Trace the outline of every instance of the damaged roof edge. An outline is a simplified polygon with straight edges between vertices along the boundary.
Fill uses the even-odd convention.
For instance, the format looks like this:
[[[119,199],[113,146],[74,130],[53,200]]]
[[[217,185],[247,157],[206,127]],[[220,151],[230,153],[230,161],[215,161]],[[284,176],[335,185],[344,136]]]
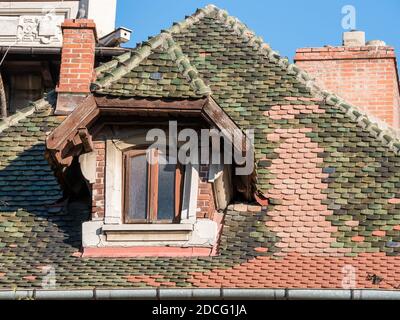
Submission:
[[[0,119],[0,133],[1,133],[8,128],[19,123],[22,120],[33,114],[36,110],[37,111],[45,109],[50,105],[51,107],[55,102],[56,94],[54,90],[53,90],[44,95],[44,97],[34,102],[32,102],[26,107],[17,111],[16,113],[3,119]]]
[[[48,300],[68,300],[81,299],[102,300],[125,299],[136,299],[157,300],[178,299],[182,300],[197,299],[232,300],[341,300],[400,300],[400,291],[388,290],[362,289],[270,289],[206,288],[171,289],[165,288],[132,289],[95,289],[67,290],[50,290],[44,289],[22,290],[0,290],[0,300],[21,300],[25,299]]]

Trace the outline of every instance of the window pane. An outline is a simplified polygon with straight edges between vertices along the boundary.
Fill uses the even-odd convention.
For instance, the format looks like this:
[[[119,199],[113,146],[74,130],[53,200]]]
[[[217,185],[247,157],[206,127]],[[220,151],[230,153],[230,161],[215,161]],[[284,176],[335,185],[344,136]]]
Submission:
[[[146,219],[147,215],[146,213],[147,209],[147,166],[146,155],[142,154],[144,155],[139,155],[132,158],[128,161],[128,165],[130,165],[130,170],[126,171],[131,174],[127,177],[128,181],[129,191],[128,195],[129,199],[129,204],[127,212],[128,220],[139,219]]]
[[[176,165],[172,164],[159,164],[158,181],[158,210],[157,219],[160,220],[167,220],[167,219],[172,221],[175,215],[175,175]]]

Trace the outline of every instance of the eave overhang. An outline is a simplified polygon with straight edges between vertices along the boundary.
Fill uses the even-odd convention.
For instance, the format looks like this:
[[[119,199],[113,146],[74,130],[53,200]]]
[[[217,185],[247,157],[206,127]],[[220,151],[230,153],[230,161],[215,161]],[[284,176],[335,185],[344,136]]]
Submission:
[[[71,164],[74,157],[93,150],[92,139],[90,132],[92,126],[101,115],[134,115],[140,113],[153,113],[171,115],[199,116],[206,120],[210,125],[226,133],[227,137],[237,151],[242,152],[246,145],[251,145],[250,141],[236,124],[216,102],[213,98],[209,96],[197,99],[169,99],[137,98],[139,97],[127,98],[89,95],[82,103],[78,105],[72,113],[55,129],[50,133],[46,139],[46,146],[52,162],[58,167],[67,167]]]

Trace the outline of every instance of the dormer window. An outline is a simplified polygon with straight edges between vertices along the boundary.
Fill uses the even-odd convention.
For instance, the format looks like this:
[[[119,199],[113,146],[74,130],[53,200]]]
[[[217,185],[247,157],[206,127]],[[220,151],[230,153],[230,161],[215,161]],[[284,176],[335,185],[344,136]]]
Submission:
[[[230,178],[233,169],[228,163],[219,165],[210,162],[214,157],[211,152],[219,152],[219,159],[225,157],[225,138],[221,136],[214,139],[208,131],[208,119],[219,119],[232,128],[228,119],[215,103],[205,100],[185,102],[179,101],[137,101],[138,104],[131,104],[134,99],[127,99],[130,101],[126,110],[115,116],[105,113],[92,124],[88,130],[85,125],[77,124],[69,117],[48,137],[49,157],[60,166],[68,166],[71,159],[79,155],[78,159],[83,176],[91,187],[91,220],[82,223],[82,245],[86,256],[98,254],[102,256],[114,255],[129,256],[160,256],[164,255],[201,256],[215,254],[223,211],[232,198],[233,190]],[[162,110],[160,118],[146,117],[138,110],[138,116],[124,114],[129,109],[148,107],[149,102],[153,110],[175,108],[171,115],[179,119],[171,121]],[[227,146],[238,148],[242,143],[239,134],[229,140]],[[205,108],[206,119],[198,119],[193,111],[199,112]],[[94,111],[84,107],[74,110],[75,113],[85,113]],[[211,148],[214,141],[224,142],[223,148]],[[205,159],[200,158],[196,159],[193,155],[208,155]],[[178,162],[170,157],[187,157]],[[63,131],[75,127],[69,135]],[[109,107],[114,108],[116,101],[110,102]],[[179,106],[179,114],[174,110]],[[190,109],[189,115],[184,113]],[[117,103],[126,103],[122,100]]]
[[[182,191],[182,166],[174,163],[173,159],[169,159],[171,163],[164,164],[161,160],[161,155],[159,151],[155,149],[135,149],[124,152],[124,196],[123,203],[125,223],[180,223],[180,218]]]

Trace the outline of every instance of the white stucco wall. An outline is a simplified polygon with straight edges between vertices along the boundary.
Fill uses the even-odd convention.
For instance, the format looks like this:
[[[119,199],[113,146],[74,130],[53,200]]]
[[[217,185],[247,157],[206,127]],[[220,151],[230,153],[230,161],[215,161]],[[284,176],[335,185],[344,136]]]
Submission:
[[[29,1],[0,1],[0,45],[6,46],[10,45],[17,46],[50,46],[57,47],[62,45],[62,38],[60,25],[64,19],[76,18],[79,7],[79,1],[67,1],[37,1],[33,2]],[[95,21],[99,38],[115,30],[116,10],[117,0],[87,0],[87,16]]]
[[[79,1],[58,1],[20,2],[12,1],[10,2],[0,1],[0,45],[27,46],[61,46],[62,42],[62,37],[60,25],[64,19],[76,17]]]
[[[134,232],[130,234],[125,232],[119,234],[120,241],[116,240],[108,241],[105,233],[102,228],[106,225],[103,221],[87,221],[82,224],[82,244],[84,248],[120,247],[151,246],[162,246],[185,247],[206,247],[210,248],[215,245],[218,235],[218,223],[209,219],[198,219],[191,225],[193,230],[189,231],[174,232],[172,229],[168,238],[168,232],[153,231],[146,234]],[[143,237],[143,239],[139,241],[129,240],[130,241],[124,240],[124,235],[131,237],[135,235],[138,237]],[[167,230],[169,226],[174,227],[177,225],[165,225]]]
[[[117,4],[117,0],[89,0],[88,17],[89,19],[93,19],[96,23],[98,37],[100,38],[105,35],[111,32],[115,29],[116,12]]]

